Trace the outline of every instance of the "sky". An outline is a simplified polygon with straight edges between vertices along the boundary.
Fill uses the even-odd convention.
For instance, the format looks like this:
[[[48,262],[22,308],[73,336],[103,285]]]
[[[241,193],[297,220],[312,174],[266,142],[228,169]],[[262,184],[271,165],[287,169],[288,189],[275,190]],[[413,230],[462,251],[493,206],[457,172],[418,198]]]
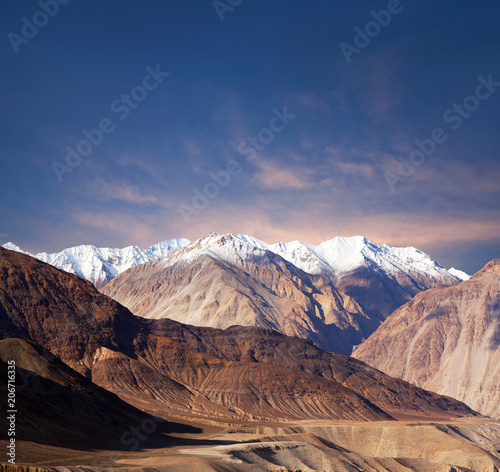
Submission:
[[[80,244],[114,247],[131,245],[148,246],[165,239],[183,237],[194,240],[211,232],[248,234],[268,242],[300,240],[315,244],[334,237],[361,235],[381,244],[418,247],[447,268],[452,266],[473,273],[500,253],[500,3],[492,0],[476,2],[397,0],[382,1],[300,0],[128,0],[103,2],[94,0],[1,1],[0,7],[0,244],[10,241],[31,252],[54,252]]]

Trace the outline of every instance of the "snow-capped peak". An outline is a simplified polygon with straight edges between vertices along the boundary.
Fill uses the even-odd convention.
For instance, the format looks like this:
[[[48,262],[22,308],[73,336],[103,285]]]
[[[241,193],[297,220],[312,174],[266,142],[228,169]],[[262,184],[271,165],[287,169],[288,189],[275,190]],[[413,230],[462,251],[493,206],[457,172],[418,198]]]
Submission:
[[[470,279],[471,276],[463,271],[456,269],[452,267],[448,271],[450,274],[456,277],[462,281],[466,281]]]
[[[68,248],[58,253],[49,254],[45,252],[32,254],[22,251],[16,244],[8,243],[2,246],[5,248],[25,253],[65,271],[76,274],[80,277],[90,281],[99,288],[117,275],[126,270],[137,265],[164,257],[171,252],[189,244],[189,240],[181,238],[177,239],[166,240],[144,249],[137,246],[130,246],[118,249],[106,248],[101,248],[91,245],[82,245]]]
[[[27,254],[29,253],[26,253],[18,246],[11,242],[8,242],[2,245],[2,247],[6,249],[22,253]]]
[[[385,244],[380,245],[362,236],[346,237],[336,237],[315,246],[301,241],[283,242],[269,244],[248,235],[240,235],[211,233],[207,236],[200,239],[173,255],[166,258],[164,264],[170,265],[181,260],[187,264],[203,254],[243,267],[250,261],[257,262],[268,256],[269,252],[277,255],[304,271],[312,275],[322,274],[338,281],[353,270],[363,267],[380,272],[389,277],[397,279],[404,275],[416,280],[422,275],[444,284],[451,284],[459,282],[461,278],[449,272],[433,260],[425,253],[413,247],[392,247]]]
[[[54,254],[40,253],[33,256],[45,262],[89,280],[99,287],[129,268],[151,261],[163,259],[163,264],[170,265],[180,261],[188,264],[203,254],[244,268],[249,263],[264,264],[276,255],[307,273],[314,275],[321,274],[337,281],[357,268],[366,268],[380,272],[392,278],[407,276],[413,280],[423,276],[432,279],[440,284],[453,284],[467,279],[468,275],[455,269],[448,271],[431,259],[429,255],[413,247],[392,247],[385,244],[377,244],[363,236],[345,237],[338,236],[318,245],[309,244],[301,241],[281,242],[270,244],[248,235],[220,234],[213,232],[192,243],[186,239],[173,239],[160,242],[145,249],[135,246],[129,246],[121,249],[101,248],[90,245],[83,245],[69,248]],[[8,243],[2,246],[15,251],[24,252],[13,243]]]
[[[384,272],[389,276],[397,276],[402,273],[408,274],[415,273],[423,273],[434,278],[443,279],[443,283],[457,283],[457,279],[423,252],[413,247],[392,247],[385,244],[380,245],[362,236],[346,237],[337,236],[316,246],[298,241],[268,245],[269,249],[291,262],[306,272],[313,274],[331,274],[338,280],[348,273],[360,267],[366,267]]]
[[[165,266],[169,266],[173,264],[181,261],[186,264],[191,262],[203,255],[207,255],[215,259],[223,260],[239,267],[244,267],[251,261],[258,263],[262,261],[268,251],[266,244],[254,238],[240,235],[237,236],[231,233],[225,234],[220,234],[213,232],[205,237],[201,238],[164,259]]]

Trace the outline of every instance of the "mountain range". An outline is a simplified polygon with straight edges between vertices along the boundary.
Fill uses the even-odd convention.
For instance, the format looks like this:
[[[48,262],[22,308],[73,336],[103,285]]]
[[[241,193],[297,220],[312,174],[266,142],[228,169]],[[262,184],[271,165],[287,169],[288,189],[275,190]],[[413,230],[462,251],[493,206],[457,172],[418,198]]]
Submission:
[[[169,318],[183,323],[224,329],[233,325],[256,326],[274,329],[284,334],[309,339],[324,350],[348,354],[374,331],[387,316],[421,291],[432,287],[459,283],[460,279],[452,275],[422,252],[414,248],[394,248],[384,245],[378,245],[362,237],[336,238],[316,246],[298,242],[269,245],[249,236],[221,235],[213,233],[171,253],[164,258],[137,266],[122,273],[101,289],[103,293],[118,301],[137,315],[149,318]]]
[[[135,316],[115,301],[98,292],[92,284],[28,256],[0,248],[0,338],[19,338],[42,346],[76,372],[135,406],[152,411],[188,412],[203,418],[262,420],[293,419],[393,420],[398,414],[439,414],[451,417],[477,415],[463,403],[412,386],[406,382],[389,377],[361,362],[341,354],[325,353],[306,340],[287,337],[268,329],[236,327],[225,331],[184,325],[167,319],[151,320]]]
[[[267,248],[231,235],[213,235],[168,253],[166,257],[126,269],[98,291],[92,282],[22,253],[0,248],[0,365],[16,360],[17,397],[21,406],[15,417],[20,451],[24,460],[21,465],[60,466],[53,455],[63,458],[66,466],[80,466],[92,459],[93,470],[499,470],[500,427],[460,401],[386,374],[401,352],[407,366],[421,376],[433,377],[429,387],[436,388],[438,377],[442,384],[457,372],[459,390],[447,389],[482,411],[495,415],[498,404],[499,261],[493,261],[468,281],[459,282],[417,252],[425,260],[380,268],[387,261],[368,262],[367,241],[346,241],[362,252],[362,269],[312,274]],[[219,317],[233,316],[238,323],[244,313],[251,317],[247,326],[231,326],[224,329],[182,323],[161,315],[163,299],[177,302],[177,308],[184,315],[200,305],[197,317],[219,309]],[[409,300],[378,326],[377,312],[369,312],[361,293],[394,295],[379,311],[382,318],[398,295]],[[333,339],[332,347],[345,346],[375,331],[354,353],[363,360],[326,351],[316,345]],[[144,316],[137,316],[102,292],[115,290],[124,297],[128,290]],[[314,341],[285,335],[271,327],[304,326],[304,338],[316,334]],[[343,281],[350,280],[351,287],[371,288],[366,292],[348,295]],[[6,418],[0,419],[0,441],[6,439]],[[368,366],[362,353],[375,352]],[[147,306],[161,314],[147,317]],[[0,386],[5,410],[6,386]],[[430,266],[426,272],[414,266]],[[233,311],[221,311],[235,304]]]
[[[348,273],[363,266],[376,267],[380,270],[397,277],[402,272],[424,272],[438,279],[451,275],[454,280],[466,280],[470,277],[465,272],[452,268],[447,271],[430,259],[428,255],[413,247],[403,248],[390,247],[384,244],[379,245],[361,236],[347,238],[337,237],[316,246],[299,241],[284,243],[268,244],[251,236],[227,234],[226,237],[237,239],[257,248],[267,250],[279,255],[307,273],[314,275],[329,275],[337,279],[343,278]],[[48,254],[44,252],[31,254],[10,241],[1,247],[26,254],[90,281],[98,288],[104,285],[117,275],[130,268],[151,261],[161,259],[173,251],[192,244],[190,240],[183,238],[177,238],[162,241],[145,249],[135,246],[129,246],[121,249],[101,248],[91,245],[83,245],[67,248],[60,252]],[[211,233],[208,238],[220,236],[216,233]],[[228,255],[230,260],[238,255]],[[208,239],[203,237],[200,241]]]
[[[172,251],[191,243],[186,239],[181,238],[162,241],[145,249],[135,246],[129,246],[121,249],[101,248],[91,245],[83,245],[67,248],[60,252],[49,254],[42,252],[34,255],[26,252],[11,242],[6,243],[2,247],[29,255],[65,271],[76,275],[93,283],[97,288],[104,285],[117,275],[130,268],[146,262],[156,260],[164,257]]]
[[[192,243],[186,239],[167,240],[145,249],[133,246],[122,249],[98,248],[94,246],[78,246],[53,254],[40,253],[34,257],[87,280],[138,315],[149,318],[169,318],[183,323],[224,329],[233,325],[254,326],[274,329],[284,334],[309,339],[324,350],[348,354],[376,330],[386,317],[421,291],[437,286],[455,284],[469,276],[454,269],[448,271],[415,247],[397,248],[377,244],[361,236],[347,238],[337,237],[316,246],[298,241],[287,243],[268,244],[250,236],[212,233]],[[8,242],[4,248],[24,252],[17,246]]]

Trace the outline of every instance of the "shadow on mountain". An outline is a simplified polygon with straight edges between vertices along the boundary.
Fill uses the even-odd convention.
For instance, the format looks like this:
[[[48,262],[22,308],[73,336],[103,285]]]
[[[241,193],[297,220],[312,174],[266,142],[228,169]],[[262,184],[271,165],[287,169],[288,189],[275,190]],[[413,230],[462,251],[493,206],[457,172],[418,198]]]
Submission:
[[[442,316],[446,316],[450,314],[450,310],[445,307],[440,306],[435,310],[433,310],[433,312],[425,317],[423,321],[424,321],[424,323],[440,317]]]
[[[498,350],[500,343],[500,302],[495,302],[490,308],[490,314],[492,322],[496,323],[496,329],[495,331],[489,340],[488,345],[489,349],[494,350]]]
[[[125,402],[112,393],[96,385],[70,368],[56,357],[35,343],[17,339],[0,340],[0,369],[4,379],[0,386],[0,404],[3,411],[15,410],[16,439],[31,441],[43,444],[81,450],[104,449],[129,450],[158,447],[167,447],[179,441],[167,435],[174,433],[202,433],[201,429],[178,423],[169,422],[145,413]],[[0,420],[0,439],[8,439],[9,422],[6,415],[1,415]],[[15,382],[8,384],[8,368],[7,361],[15,361]],[[15,404],[8,404],[8,393],[15,384]]]

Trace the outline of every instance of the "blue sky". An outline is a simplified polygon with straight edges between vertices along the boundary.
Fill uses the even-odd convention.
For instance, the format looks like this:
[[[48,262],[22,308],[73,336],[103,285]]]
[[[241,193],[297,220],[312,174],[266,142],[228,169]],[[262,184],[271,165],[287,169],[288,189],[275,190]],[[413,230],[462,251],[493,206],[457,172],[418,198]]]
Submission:
[[[474,272],[492,258],[500,257],[500,134],[498,128],[500,113],[500,7],[497,2],[401,1],[246,0],[194,1],[64,1],[2,1],[0,12],[2,66],[0,76],[0,242],[12,241],[28,250],[49,252],[84,243],[115,247],[137,244],[143,247],[174,236],[195,239],[212,231],[250,234],[268,242],[299,239],[315,244],[335,236],[363,235],[377,242],[422,248],[441,263]],[[357,47],[347,59],[340,45]],[[68,147],[81,153],[67,162]],[[106,132],[92,132],[104,122]],[[53,15],[43,14],[42,3]]]

